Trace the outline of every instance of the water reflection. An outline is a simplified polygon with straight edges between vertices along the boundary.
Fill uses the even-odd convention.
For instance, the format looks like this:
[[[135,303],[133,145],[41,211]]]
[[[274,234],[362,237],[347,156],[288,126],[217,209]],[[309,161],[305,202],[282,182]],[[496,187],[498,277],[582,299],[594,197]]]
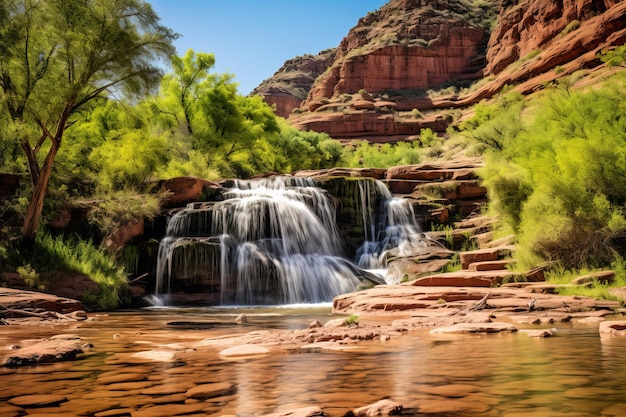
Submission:
[[[196,412],[211,415],[231,414],[246,417],[318,404],[329,416],[342,416],[349,410],[387,398],[404,404],[407,415],[490,416],[608,416],[626,416],[622,392],[626,389],[626,338],[599,336],[595,325],[571,325],[561,328],[555,338],[532,338],[522,333],[496,335],[455,337],[429,334],[426,330],[412,333],[389,340],[363,343],[357,351],[329,352],[317,350],[275,353],[261,357],[233,360],[220,357],[216,351],[202,349],[188,353],[183,361],[153,361],[134,355],[146,351],[170,351],[195,344],[202,339],[271,328],[304,328],[313,320],[326,321],[331,318],[329,306],[311,309],[295,308],[287,309],[159,309],[101,315],[94,321],[63,329],[0,327],[0,346],[7,347],[21,339],[50,335],[58,332],[75,333],[94,344],[95,350],[74,362],[17,369],[1,369],[0,416],[20,416],[37,412],[52,415],[93,415],[110,410],[128,410],[118,415],[153,415],[170,411]],[[27,394],[48,394],[64,395],[68,401],[41,408],[20,408],[9,404],[12,398]],[[230,384],[234,390],[202,400],[190,400],[185,393],[191,388],[205,384]],[[241,312],[248,314],[248,323],[242,326],[233,323]]]

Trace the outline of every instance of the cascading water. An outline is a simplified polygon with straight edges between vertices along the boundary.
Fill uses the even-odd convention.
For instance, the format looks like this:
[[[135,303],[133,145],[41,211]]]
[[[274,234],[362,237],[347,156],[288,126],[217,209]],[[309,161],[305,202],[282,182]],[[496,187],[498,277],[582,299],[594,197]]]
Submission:
[[[358,267],[366,269],[380,269],[386,267],[389,256],[400,257],[417,253],[426,246],[424,238],[416,221],[413,209],[409,201],[401,198],[394,198],[386,186],[378,181],[359,184],[361,196],[377,196],[378,207],[373,207],[374,205],[364,197],[361,200],[363,216],[370,226],[365,231],[364,241],[357,251],[356,260]],[[375,190],[364,189],[367,187],[375,187]]]
[[[353,291],[364,282],[384,283],[384,278],[365,270],[380,267],[384,264],[385,253],[420,238],[410,205],[387,202],[393,200],[383,183],[359,179],[359,207],[365,232],[363,250],[359,250],[358,266],[343,257],[343,246],[336,220],[336,208],[332,198],[311,179],[292,177],[274,177],[252,181],[233,181],[231,188],[223,193],[223,200],[209,203],[193,203],[176,213],[169,221],[166,236],[160,243],[157,268],[157,294],[164,295],[183,291],[215,294],[211,303],[246,305],[310,303],[327,302],[337,295]],[[381,213],[369,196],[385,205],[385,212]]]

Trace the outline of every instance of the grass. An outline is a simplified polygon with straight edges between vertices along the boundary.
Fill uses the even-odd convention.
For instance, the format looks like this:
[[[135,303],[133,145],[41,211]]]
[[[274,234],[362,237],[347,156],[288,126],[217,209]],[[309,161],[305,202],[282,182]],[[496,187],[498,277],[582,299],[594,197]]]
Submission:
[[[98,285],[97,293],[84,294],[81,300],[90,307],[105,310],[117,308],[126,302],[127,286],[127,277],[124,267],[118,265],[113,256],[101,250],[91,242],[74,238],[66,239],[62,236],[53,236],[43,232],[38,236],[32,249],[25,249],[18,247],[11,248],[7,261],[17,265],[25,259],[33,260],[30,264],[16,267],[22,276],[28,278],[26,282],[29,286],[49,288],[62,278],[64,272],[72,272],[87,276]]]
[[[591,285],[569,285],[573,280],[579,277],[588,275],[593,276],[594,272],[599,272],[599,269],[590,269],[566,270],[559,266],[554,267],[546,271],[546,282],[558,285],[568,285],[563,287],[558,288],[558,294],[566,296],[582,296],[600,300],[619,301],[623,303],[623,300],[610,292],[611,288],[623,287],[626,286],[626,270],[622,261],[617,261],[613,263],[612,268],[615,273],[615,278],[613,282],[609,283],[604,283],[595,279]]]

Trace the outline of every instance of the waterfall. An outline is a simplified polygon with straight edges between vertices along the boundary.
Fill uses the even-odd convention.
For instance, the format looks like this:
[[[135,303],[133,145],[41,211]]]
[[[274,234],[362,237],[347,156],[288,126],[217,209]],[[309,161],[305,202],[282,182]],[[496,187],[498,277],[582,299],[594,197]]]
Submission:
[[[334,199],[312,179],[291,177],[272,177],[258,180],[233,180],[229,188],[222,193],[223,200],[204,203],[193,203],[173,215],[168,223],[166,234],[160,244],[158,257],[156,290],[158,295],[190,291],[212,293],[216,303],[243,305],[310,303],[329,302],[337,295],[356,290],[362,283],[384,283],[383,278],[366,270],[381,267],[388,251],[406,245],[412,233],[418,234],[410,205],[395,202],[385,185],[377,181],[359,180],[358,212],[364,233],[364,243],[355,263],[344,258],[342,238],[336,220],[337,208]]]
[[[361,185],[361,187],[374,186],[374,190],[362,189],[361,195],[375,195],[379,206],[376,211],[372,208],[372,204],[364,196],[361,200],[362,206],[361,211],[369,222],[364,242],[357,251],[356,262],[359,267],[367,269],[381,269],[386,267],[389,257],[400,257],[418,253],[420,248],[425,248],[424,238],[416,221],[414,211],[409,201],[401,198],[394,198],[388,189],[383,183],[377,181],[373,184]]]

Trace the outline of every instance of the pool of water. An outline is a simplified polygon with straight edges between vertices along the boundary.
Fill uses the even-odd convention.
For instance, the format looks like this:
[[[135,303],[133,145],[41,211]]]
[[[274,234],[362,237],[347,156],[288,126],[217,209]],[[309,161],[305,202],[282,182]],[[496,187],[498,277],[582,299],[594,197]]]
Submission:
[[[282,329],[305,329],[312,320],[326,321],[332,318],[329,305],[309,308],[219,309],[152,309],[96,315],[94,320],[61,327],[0,326],[0,349],[5,350],[22,339],[65,333],[77,334],[95,346],[76,361],[14,369],[0,367],[0,416],[47,415],[127,416],[214,415],[256,416],[313,405],[321,407],[329,416],[342,416],[349,410],[387,398],[405,405],[405,415],[430,416],[569,416],[626,416],[626,337],[599,337],[597,325],[575,324],[561,325],[555,338],[532,338],[524,333],[452,336],[430,334],[427,330],[411,332],[388,340],[362,343],[360,349],[339,352],[317,350],[282,352],[251,358],[234,360],[221,357],[216,352],[204,351],[185,356],[185,360],[164,361],[137,357],[136,353],[170,348],[174,345],[191,346],[202,339],[271,328]],[[12,399],[19,396],[53,394],[65,397],[61,403],[22,407],[11,405]],[[204,399],[189,398],[186,394],[191,388],[214,384],[227,387],[222,394]],[[235,317],[245,312],[249,321],[244,325],[235,324]]]

